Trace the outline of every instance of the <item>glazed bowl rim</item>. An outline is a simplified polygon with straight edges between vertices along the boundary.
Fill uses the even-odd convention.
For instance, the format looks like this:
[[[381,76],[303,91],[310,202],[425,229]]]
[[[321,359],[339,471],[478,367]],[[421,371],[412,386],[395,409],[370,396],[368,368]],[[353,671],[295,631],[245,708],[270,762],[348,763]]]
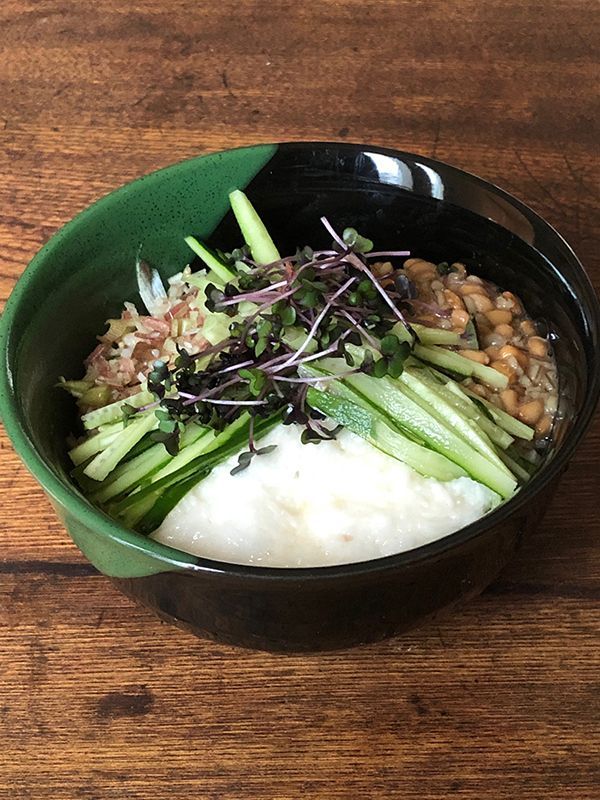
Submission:
[[[59,229],[31,260],[10,294],[0,321],[0,412],[3,423],[15,450],[29,471],[49,496],[75,518],[81,520],[105,539],[140,552],[172,569],[198,573],[210,572],[240,578],[267,580],[311,580],[361,576],[398,569],[434,558],[477,537],[494,525],[503,522],[561,474],[590,423],[600,392],[600,362],[596,361],[595,368],[588,375],[588,392],[573,428],[557,455],[524,487],[513,497],[488,514],[454,533],[407,551],[371,560],[329,566],[296,568],[270,567],[231,563],[195,556],[195,563],[188,560],[190,556],[126,528],[92,505],[71,485],[60,479],[39,453],[21,422],[18,402],[13,386],[9,349],[16,344],[10,338],[11,322],[27,294],[29,280],[44,268],[45,261],[62,243],[65,238],[76,233],[99,208],[111,202],[118,196],[122,198],[153,182],[158,182],[208,157],[258,148],[323,148],[332,147],[347,150],[362,150],[423,163],[434,169],[441,167],[448,173],[479,186],[503,199],[537,227],[554,236],[585,284],[587,305],[592,312],[592,327],[585,338],[600,339],[600,305],[585,269],[570,246],[556,229],[523,202],[494,184],[466,171],[439,160],[406,151],[364,143],[323,141],[261,143],[216,151],[183,160],[146,174],[113,190],[86,207]],[[564,277],[559,266],[554,264],[555,269]],[[573,293],[581,302],[581,292]]]

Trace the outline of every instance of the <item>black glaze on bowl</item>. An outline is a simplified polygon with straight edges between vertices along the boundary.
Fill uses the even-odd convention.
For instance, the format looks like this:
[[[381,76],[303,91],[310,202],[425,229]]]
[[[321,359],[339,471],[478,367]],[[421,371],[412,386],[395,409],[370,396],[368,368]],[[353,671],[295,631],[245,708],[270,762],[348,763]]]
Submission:
[[[600,380],[598,303],[583,268],[564,240],[545,222],[516,199],[480,179],[431,159],[357,144],[285,144],[246,189],[284,253],[299,244],[326,245],[329,238],[318,221],[324,213],[338,230],[349,224],[376,241],[377,248],[408,248],[415,255],[438,261],[461,260],[479,274],[520,295],[531,315],[544,320],[554,339],[561,382],[559,424],[543,470],[510,503],[452,536],[405,554],[356,565],[302,570],[263,569],[204,561],[185,572],[164,573],[142,578],[113,580],[122,590],[155,610],[163,618],[189,628],[200,636],[247,647],[286,651],[336,649],[389,637],[488,586],[518,548],[522,538],[540,522],[559,478],[590,419],[597,400]],[[240,237],[229,214],[212,234],[211,242],[228,250]]]
[[[398,634],[433,616],[438,612],[479,593],[490,583],[520,546],[523,536],[532,531],[543,515],[548,497],[548,489],[525,508],[493,526],[485,528],[476,536],[463,539],[444,552],[432,548],[430,555],[395,563],[390,558],[371,562],[360,568],[294,570],[283,576],[280,570],[230,570],[203,570],[202,574],[173,572],[135,579],[111,579],[123,592],[150,607],[165,621],[173,622],[205,638],[255,649],[290,652],[340,649],[380,640]]]

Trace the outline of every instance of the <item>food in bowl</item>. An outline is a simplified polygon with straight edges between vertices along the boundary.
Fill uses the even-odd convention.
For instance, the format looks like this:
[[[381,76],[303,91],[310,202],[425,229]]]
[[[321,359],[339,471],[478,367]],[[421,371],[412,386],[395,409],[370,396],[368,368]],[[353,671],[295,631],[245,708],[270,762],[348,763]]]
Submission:
[[[351,227],[338,234],[324,217],[322,223],[332,242],[325,250],[304,247],[283,258],[245,193],[234,191],[229,198],[246,243],[230,253],[216,251],[189,235],[186,240],[203,267],[195,272],[189,266],[170,279],[167,290],[157,272],[138,259],[137,278],[145,313],[128,301],[120,317],[112,320],[87,360],[84,378],[61,382],[77,399],[85,432],[70,450],[74,477],[91,501],[128,527],[186,552],[227,562],[283,567],[307,567],[360,562],[413,549],[468,525],[512,496],[535,471],[550,438],[557,407],[557,374],[549,339],[540,334],[517,296],[467,271],[462,263],[432,263],[402,251],[374,251],[373,243]]]
[[[414,154],[346,143],[297,142],[250,147],[202,156],[154,173],[111,193],[70,222],[34,258],[11,295],[0,321],[0,410],[4,426],[19,455],[50,498],[71,537],[90,562],[124,592],[168,621],[186,627],[199,636],[246,647],[289,651],[338,649],[398,634],[487,587],[541,521],[564,471],[590,423],[600,388],[598,300],[580,262],[558,233],[518,200],[497,187],[444,163]],[[464,263],[466,270],[518,295],[543,338],[549,335],[560,378],[559,406],[541,465],[509,500],[464,529],[426,545],[388,557],[354,564],[314,568],[282,569],[222,562],[183,553],[124,526],[83,497],[72,478],[65,440],[74,426],[74,405],[66,392],[51,389],[58,375],[80,376],[82,363],[106,317],[119,316],[124,299],[136,299],[135,262],[138,243],[143,242],[143,255],[165,278],[183,270],[190,258],[184,237],[195,230],[202,239],[229,248],[240,241],[236,220],[227,210],[227,192],[236,184],[245,188],[274,233],[283,253],[294,253],[297,241],[328,246],[319,217],[325,213],[339,232],[352,225],[387,251],[400,246],[436,265],[444,261]],[[256,457],[241,478],[265,463]],[[396,268],[404,262],[390,258]]]

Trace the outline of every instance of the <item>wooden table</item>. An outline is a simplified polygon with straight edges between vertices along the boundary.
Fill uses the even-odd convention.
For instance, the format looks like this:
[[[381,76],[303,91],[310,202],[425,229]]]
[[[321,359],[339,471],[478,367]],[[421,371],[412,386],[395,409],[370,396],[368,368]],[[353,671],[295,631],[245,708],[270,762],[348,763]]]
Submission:
[[[535,800],[591,799],[598,785],[599,639],[598,471],[600,467],[600,427],[596,424],[579,451],[539,532],[487,593],[447,619],[386,643],[343,653],[287,657],[245,652],[204,642],[162,624],[117,592],[82,559],[4,437],[0,443],[0,486],[3,510],[0,531],[0,792],[1,800],[74,800],[272,798]],[[4,300],[30,258],[59,226],[104,192],[145,172],[199,153],[249,142],[315,138],[373,142],[437,156],[500,184],[524,199],[565,234],[600,285],[600,261],[597,254],[599,163],[595,88],[600,5],[587,0],[406,2],[402,0],[159,2],[4,0],[0,8],[0,178],[0,295]]]

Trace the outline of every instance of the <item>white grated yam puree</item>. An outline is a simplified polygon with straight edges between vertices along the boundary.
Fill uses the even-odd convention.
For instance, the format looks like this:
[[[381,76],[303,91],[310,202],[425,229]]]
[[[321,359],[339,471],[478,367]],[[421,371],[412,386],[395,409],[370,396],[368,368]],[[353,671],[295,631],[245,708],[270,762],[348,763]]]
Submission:
[[[406,465],[386,455],[349,431],[342,431],[336,440],[304,445],[296,426],[279,426],[258,445],[278,444],[272,453],[256,457],[247,469],[232,477],[229,472],[237,463],[237,455],[222,463],[182,499],[151,537],[185,552],[231,563],[284,567],[310,567],[358,562],[406,551],[440,538],[465,526],[488,512],[499,498],[491,490],[465,476],[445,483],[422,476]]]

